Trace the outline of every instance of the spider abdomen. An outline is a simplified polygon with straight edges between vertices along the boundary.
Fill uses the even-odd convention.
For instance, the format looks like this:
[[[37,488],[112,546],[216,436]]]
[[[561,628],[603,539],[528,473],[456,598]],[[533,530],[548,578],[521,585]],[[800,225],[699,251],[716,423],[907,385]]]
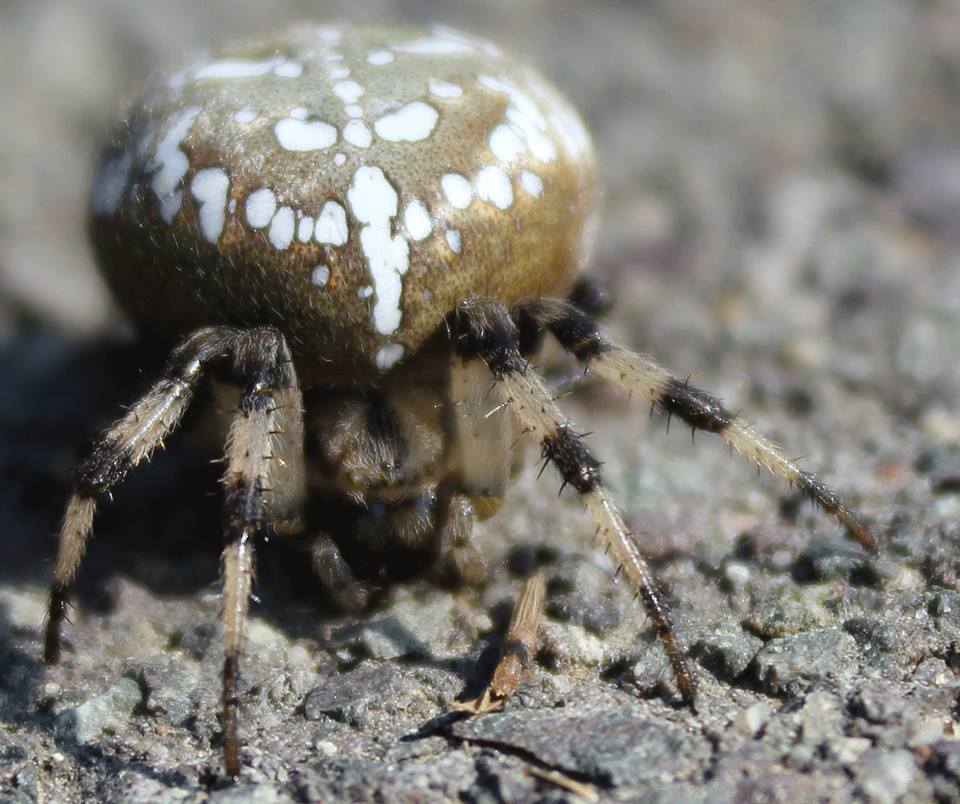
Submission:
[[[587,258],[596,194],[596,171],[590,139],[573,109],[549,83],[484,40],[445,29],[305,25],[268,39],[226,48],[154,84],[115,131],[100,161],[92,197],[93,234],[101,264],[122,306],[141,330],[170,339],[209,324],[273,325],[285,334],[306,380],[364,383],[417,351],[461,300],[478,295],[508,303],[527,295],[564,292]]]

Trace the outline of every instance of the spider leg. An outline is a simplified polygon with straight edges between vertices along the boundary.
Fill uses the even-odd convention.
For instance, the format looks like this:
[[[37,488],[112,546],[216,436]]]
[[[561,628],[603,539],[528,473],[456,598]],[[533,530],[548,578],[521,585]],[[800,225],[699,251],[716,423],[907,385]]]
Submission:
[[[613,302],[609,289],[605,283],[584,275],[577,280],[568,297],[568,302],[595,320],[605,317],[613,307]]]
[[[302,415],[297,377],[283,336],[269,328],[241,333],[233,347],[231,375],[243,390],[228,434],[224,479],[222,577],[223,589],[222,614],[224,629],[223,709],[225,766],[229,776],[238,777],[240,770],[240,744],[238,736],[239,704],[239,666],[254,571],[254,541],[274,519],[278,493],[283,506],[290,504],[301,491],[295,487],[302,477],[302,445],[291,440],[291,436],[302,434]],[[294,490],[289,490],[288,480],[293,480]]]
[[[507,309],[498,302],[481,301],[461,304],[454,315],[452,325],[457,353],[462,360],[481,360],[500,386],[504,397],[524,428],[539,440],[543,456],[555,465],[565,483],[576,489],[584,506],[594,519],[597,536],[616,558],[621,572],[628,580],[643,604],[670,659],[683,700],[691,709],[695,709],[695,686],[684,657],[675,637],[667,605],[659,590],[652,571],[637,546],[619,511],[602,484],[598,462],[556,404],[539,375],[522,358],[519,349],[519,332]]]
[[[244,389],[229,433],[225,476],[223,576],[224,594],[225,657],[223,691],[225,730],[225,756],[228,773],[234,777],[239,771],[239,750],[237,738],[237,686],[238,664],[253,572],[253,539],[274,517],[292,515],[303,499],[302,404],[292,360],[283,337],[271,329],[241,330],[227,326],[197,330],[173,350],[163,375],[125,415],[104,432],[81,467],[62,524],[50,596],[44,658],[49,664],[58,661],[61,653],[61,627],[66,615],[69,589],[91,533],[97,495],[108,493],[131,469],[147,458],[178,425],[205,371],[216,361],[229,358],[228,375]]]
[[[356,578],[354,573],[331,536],[322,530],[311,535],[309,550],[312,569],[322,585],[328,591],[339,606],[350,611],[360,611],[365,607],[371,593],[370,587]]]
[[[445,570],[449,569],[455,578],[470,586],[480,586],[487,576],[485,564],[472,540],[478,518],[476,510],[469,496],[444,490],[441,494],[439,511],[440,531],[438,564]]]
[[[500,507],[510,471],[511,457],[517,436],[515,420],[505,406],[497,406],[489,371],[478,361],[455,360],[450,368],[449,383],[453,429],[453,445],[451,463],[457,470],[439,489],[438,515],[441,561],[444,569],[451,569],[455,577],[472,586],[481,585],[487,574],[483,560],[472,541],[476,523],[493,515]]]
[[[563,347],[570,352],[589,369],[614,385],[647,397],[654,407],[670,416],[675,415],[694,428],[719,435],[736,451],[797,487],[813,501],[835,517],[851,537],[867,549],[875,549],[875,542],[862,520],[829,486],[812,473],[802,469],[775,444],[725,407],[720,399],[671,374],[648,357],[631,352],[612,343],[604,337],[589,316],[569,303],[550,299],[534,299],[519,303],[512,312],[524,339],[531,340],[544,330],[550,331]]]
[[[44,652],[45,663],[57,663],[61,654],[61,631],[69,603],[68,593],[91,534],[97,496],[108,493],[132,468],[150,457],[153,451],[177,425],[192,400],[193,394],[207,364],[227,351],[238,331],[228,328],[211,328],[197,331],[187,338],[172,352],[161,378],[118,420],[104,432],[95,444],[89,456],[78,469],[73,492],[68,502],[60,529],[57,555],[49,600]]]

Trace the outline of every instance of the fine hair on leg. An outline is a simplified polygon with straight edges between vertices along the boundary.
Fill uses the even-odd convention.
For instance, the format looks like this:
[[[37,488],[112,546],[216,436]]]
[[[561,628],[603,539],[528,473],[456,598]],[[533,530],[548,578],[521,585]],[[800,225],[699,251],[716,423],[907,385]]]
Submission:
[[[172,351],[162,375],[130,409],[101,435],[77,471],[73,491],[66,507],[59,534],[58,547],[49,599],[44,651],[44,662],[57,663],[61,655],[61,632],[69,603],[68,594],[90,537],[98,496],[109,494],[131,469],[150,457],[153,452],[178,425],[208,364],[213,360],[227,354],[239,331],[229,328],[219,327],[197,330]]]
[[[460,304],[453,317],[451,327],[457,353],[462,358],[482,361],[499,384],[505,402],[516,415],[521,425],[539,441],[543,457],[555,465],[565,486],[570,485],[576,489],[583,504],[594,520],[597,537],[614,556],[622,573],[642,602],[669,657],[682,698],[691,709],[695,709],[695,686],[685,658],[675,637],[667,604],[659,590],[652,571],[637,546],[618,509],[603,486],[599,469],[600,465],[551,396],[542,379],[520,355],[518,329],[505,306],[494,301],[472,301]]]
[[[223,588],[222,613],[224,632],[223,707],[225,768],[230,777],[238,777],[241,764],[239,734],[239,667],[254,571],[254,543],[273,520],[277,488],[285,510],[302,490],[295,487],[303,479],[302,442],[295,445],[290,436],[302,435],[302,413],[297,378],[286,343],[280,334],[268,328],[245,332],[236,343],[229,375],[243,390],[227,436],[224,477],[222,579]]]
[[[443,487],[439,495],[438,510],[439,532],[439,550],[438,565],[442,572],[449,570],[453,576],[453,580],[475,587],[480,585],[486,580],[487,574],[486,566],[473,541],[478,516],[473,503],[467,495],[454,492]]]
[[[225,649],[223,692],[226,767],[229,775],[237,776],[240,765],[237,725],[238,707],[237,685],[239,660],[252,580],[254,539],[277,516],[295,516],[304,496],[302,400],[292,359],[282,335],[269,328],[243,330],[230,327],[213,327],[195,331],[173,350],[162,376],[122,417],[104,432],[78,470],[77,479],[63,519],[50,596],[44,655],[46,663],[56,663],[61,655],[61,629],[68,604],[68,593],[91,533],[97,495],[108,494],[130,469],[147,459],[180,422],[205,371],[222,362],[226,378],[241,388],[240,402],[229,431],[224,486],[223,612]]]
[[[367,605],[372,591],[369,585],[358,580],[354,572],[329,533],[321,530],[310,535],[309,552],[312,570],[324,588],[342,609],[355,612],[360,611]]]
[[[841,498],[836,492],[814,474],[800,468],[779,446],[762,435],[740,417],[728,410],[720,399],[673,375],[646,356],[631,352],[608,341],[589,316],[571,304],[557,299],[538,298],[523,301],[514,306],[512,313],[524,340],[536,340],[545,329],[588,369],[615,386],[648,399],[655,408],[671,417],[676,416],[696,430],[702,430],[719,435],[736,451],[795,486],[816,504],[835,517],[850,537],[866,549],[875,550],[875,542],[861,518]]]

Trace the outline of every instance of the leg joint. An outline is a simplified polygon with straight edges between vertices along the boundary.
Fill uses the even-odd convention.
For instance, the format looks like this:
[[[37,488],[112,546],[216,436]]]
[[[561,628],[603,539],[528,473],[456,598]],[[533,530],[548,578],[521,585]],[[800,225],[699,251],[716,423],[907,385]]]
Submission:
[[[471,301],[459,305],[452,318],[451,333],[455,341],[455,349],[458,355],[465,359],[480,359],[486,364],[493,375],[498,378],[524,370],[524,363],[518,351],[519,339],[518,329],[505,306],[498,302],[486,301]]]
[[[543,438],[541,451],[544,458],[554,463],[563,478],[564,484],[572,485],[580,494],[587,494],[595,490],[601,483],[599,468],[600,464],[589,451],[582,439],[567,426],[563,425],[557,428],[554,434]]]
[[[561,345],[565,349],[574,355],[579,361],[586,362],[607,350],[610,346],[589,315],[568,302],[550,299],[538,299],[517,306],[514,313],[519,326],[521,346],[526,346],[532,350],[538,343],[544,329],[549,330]]]

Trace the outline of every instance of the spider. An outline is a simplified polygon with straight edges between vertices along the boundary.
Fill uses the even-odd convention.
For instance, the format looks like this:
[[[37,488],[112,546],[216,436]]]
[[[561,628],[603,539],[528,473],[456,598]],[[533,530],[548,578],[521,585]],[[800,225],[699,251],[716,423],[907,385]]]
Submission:
[[[694,709],[696,688],[652,572],[602,481],[600,466],[531,363],[547,334],[604,381],[649,399],[657,409],[726,440],[732,448],[796,486],[826,510],[866,549],[874,545],[868,529],[839,496],[708,394],[605,338],[591,317],[591,298],[578,278],[586,263],[596,222],[597,174],[592,142],[575,110],[546,80],[487,41],[453,30],[306,24],[228,48],[157,80],[115,128],[98,164],[91,197],[91,234],[100,265],[123,310],[144,336],[172,349],[162,376],[101,436],[80,468],[61,526],[45,636],[45,661],[58,662],[69,590],[89,540],[96,504],[173,432],[205,377],[234,390],[223,481],[224,767],[232,778],[240,773],[238,674],[258,538],[270,532],[303,539],[318,579],[345,604],[362,605],[370,590],[354,559],[390,544],[424,551],[450,563],[467,582],[479,581],[483,568],[471,540],[476,523],[497,511],[508,480],[512,449],[520,436],[531,436],[593,517],[597,534],[645,607],[672,664],[681,698]],[[308,500],[319,521],[307,526],[300,515]]]

